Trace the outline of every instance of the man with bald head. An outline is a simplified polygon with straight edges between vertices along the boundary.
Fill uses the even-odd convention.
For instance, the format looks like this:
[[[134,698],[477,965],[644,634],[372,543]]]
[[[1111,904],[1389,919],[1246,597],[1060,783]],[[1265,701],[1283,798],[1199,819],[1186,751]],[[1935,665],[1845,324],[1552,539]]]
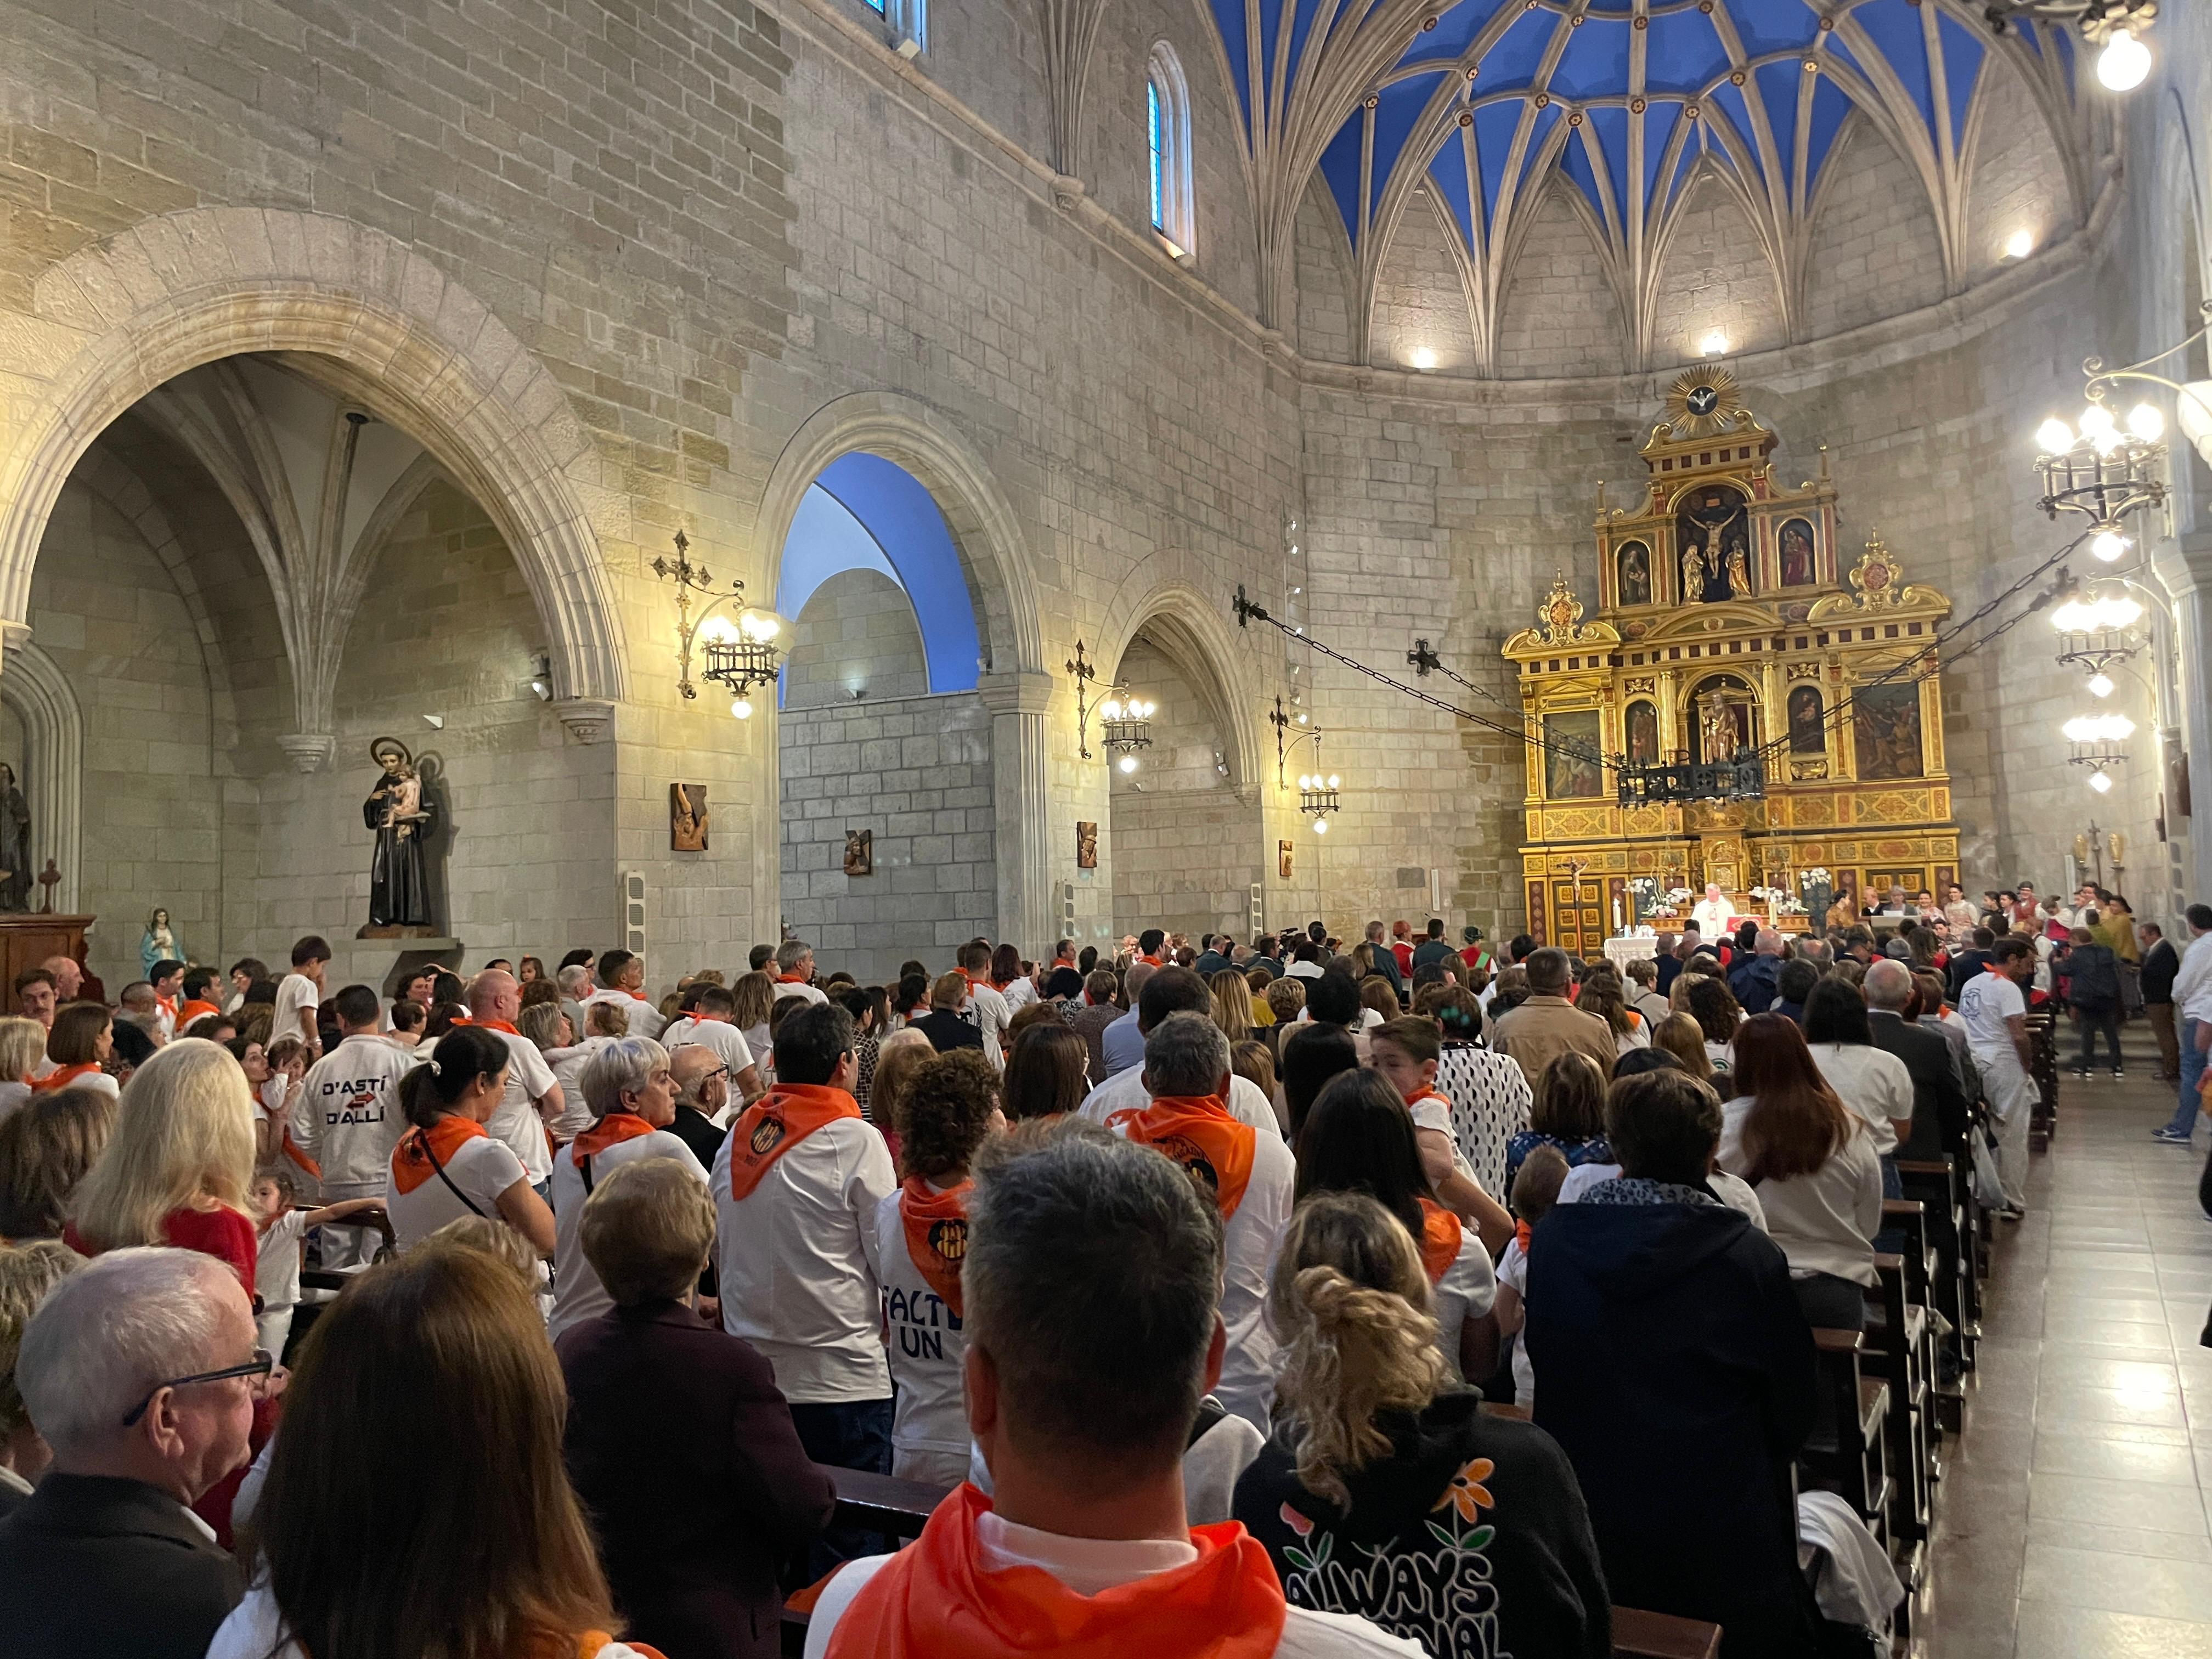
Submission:
[[[728,1064],[714,1049],[693,1042],[669,1050],[671,1081],[675,1093],[674,1120],[667,1128],[682,1140],[709,1170],[726,1133],[720,1116],[731,1102]]]
[[[39,965],[53,976],[59,1001],[67,1002],[77,1000],[84,978],[81,965],[67,956],[58,955],[46,959]]]
[[[499,1104],[484,1124],[485,1131],[513,1149],[541,1196],[549,1196],[552,1165],[545,1127],[558,1119],[564,1107],[563,1092],[536,1045],[520,1035],[514,1023],[520,1006],[520,986],[513,975],[492,969],[478,975],[466,988],[465,999],[471,1013],[466,1022],[498,1034],[511,1052],[505,1091]]]
[[[1863,988],[1869,1010],[1869,1027],[1875,1045],[1901,1060],[1912,1077],[1914,1108],[1911,1133],[1900,1142],[1895,1156],[1909,1159],[1929,1159],[1947,1154],[1964,1156],[1970,1111],[1948,1042],[1942,1035],[1916,1023],[1918,994],[1912,972],[1905,963],[1885,958],[1869,965]]]

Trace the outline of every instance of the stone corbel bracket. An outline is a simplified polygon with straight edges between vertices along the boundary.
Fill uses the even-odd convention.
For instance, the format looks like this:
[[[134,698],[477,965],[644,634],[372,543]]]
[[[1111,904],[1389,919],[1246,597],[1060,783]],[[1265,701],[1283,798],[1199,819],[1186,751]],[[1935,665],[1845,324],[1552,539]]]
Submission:
[[[568,733],[579,742],[588,744],[599,743],[611,729],[617,704],[611,700],[586,697],[572,697],[557,700],[554,705],[556,714]]]
[[[296,732],[277,736],[276,741],[298,772],[307,775],[318,772],[327,763],[334,751],[335,738],[330,733]]]

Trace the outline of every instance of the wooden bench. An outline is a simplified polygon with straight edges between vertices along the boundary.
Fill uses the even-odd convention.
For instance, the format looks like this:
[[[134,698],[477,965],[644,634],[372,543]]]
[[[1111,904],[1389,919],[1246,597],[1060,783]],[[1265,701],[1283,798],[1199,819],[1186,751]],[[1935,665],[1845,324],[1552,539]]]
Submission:
[[[1892,1499],[1885,1423],[1891,1405],[1887,1384],[1883,1379],[1862,1376],[1859,1361],[1866,1346],[1861,1331],[1814,1328],[1830,1438],[1822,1442],[1819,1431],[1800,1453],[1796,1463],[1816,1486],[1835,1491],[1850,1502],[1870,1530],[1888,1548],[1888,1511]]]
[[[817,1464],[830,1479],[836,1493],[835,1524],[891,1534],[904,1540],[918,1536],[934,1507],[948,1492],[948,1488]],[[1638,1609],[1616,1607],[1611,1609],[1613,1653],[1623,1659],[1717,1659],[1721,1628],[1711,1623]],[[803,1656],[808,1615],[787,1607],[782,1615],[781,1646],[787,1659]],[[1492,1415],[1527,1419],[1524,1409],[1508,1405],[1492,1410]]]
[[[1980,1262],[1972,1191],[1960,1159],[1948,1157],[1930,1161],[1899,1159],[1895,1165],[1906,1197],[1922,1205],[1923,1229],[1935,1265],[1928,1289],[1927,1304],[1940,1313],[1951,1329],[1940,1346],[1949,1354],[1960,1376],[1976,1367],[1980,1334]],[[1963,1391],[1957,1378],[1947,1383],[1939,1374],[1935,1382],[1941,1426],[1948,1432],[1957,1432],[1963,1417]]]

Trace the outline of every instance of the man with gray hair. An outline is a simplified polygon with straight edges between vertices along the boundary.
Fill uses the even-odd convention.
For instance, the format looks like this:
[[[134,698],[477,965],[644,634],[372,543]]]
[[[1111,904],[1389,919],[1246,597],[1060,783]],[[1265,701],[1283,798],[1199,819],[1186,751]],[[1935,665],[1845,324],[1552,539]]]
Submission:
[[[1388,980],[1395,994],[1403,1000],[1405,987],[1400,964],[1388,937],[1385,926],[1379,919],[1365,924],[1364,940],[1370,945],[1374,964],[1374,973]]]
[[[827,1001],[826,994],[811,982],[816,969],[812,945],[796,939],[786,939],[776,948],[774,957],[776,1000],[796,996],[810,1003],[818,1004]]]
[[[1966,1156],[1970,1109],[1948,1041],[1940,1034],[1905,1019],[1905,1012],[1917,996],[1915,976],[1906,963],[1885,958],[1869,965],[1863,985],[1873,1043],[1902,1060],[1912,1078],[1914,1109],[1910,1134],[1899,1141],[1896,1157],[1926,1159],[1947,1155]]]
[[[255,1398],[272,1369],[270,1355],[257,1349],[252,1311],[235,1274],[211,1256],[180,1249],[132,1248],[110,1252],[60,1281],[26,1325],[16,1363],[16,1379],[32,1422],[52,1449],[53,1463],[40,1486],[0,1527],[0,1655],[70,1654],[79,1659],[199,1659],[241,1591],[230,1559],[189,1505],[246,1461]]]
[[[1227,1039],[1209,1016],[1194,1012],[1170,1013],[1147,1035],[1143,1078],[1151,1103],[1140,1111],[1115,1113],[1107,1125],[1129,1139],[1154,1148],[1182,1165],[1220,1214],[1226,1255],[1219,1313],[1227,1334],[1218,1394],[1224,1407],[1267,1432],[1272,1391],[1272,1364],[1277,1346],[1262,1319],[1268,1276],[1293,1204],[1296,1163],[1285,1143],[1232,1116],[1225,1103],[1232,1076]]]
[[[515,978],[502,970],[492,969],[478,974],[464,993],[471,1013],[466,1024],[484,1027],[500,1037],[509,1049],[510,1058],[502,1098],[484,1123],[485,1132],[514,1150],[533,1188],[550,1200],[550,1178],[552,1165],[546,1127],[560,1120],[565,1105],[563,1091],[536,1045],[520,1033],[514,1023],[520,1008],[520,987]]]
[[[1086,1651],[1139,1653],[1158,1646],[1164,1628],[1211,1652],[1234,1634],[1263,1654],[1256,1632],[1276,1632],[1273,1652],[1301,1659],[1419,1659],[1422,1649],[1358,1619],[1289,1607],[1261,1547],[1238,1530],[1193,1536],[1187,1524],[1181,1459],[1200,1402],[1224,1367],[1226,1306],[1218,1310],[1224,1230],[1205,1194],[1162,1160],[1070,1123],[976,1172],[962,1277],[967,1346],[963,1366],[970,1431],[991,1478],[992,1496],[963,1486],[938,1506],[919,1540],[902,1552],[849,1562],[824,1587],[808,1624],[805,1659],[822,1659],[844,1621],[852,1651],[957,1652],[960,1631],[1007,1628],[1081,1630]],[[1194,1064],[1200,1040],[1176,1035],[1159,1050],[1162,1063]]]
[[[593,995],[595,990],[591,967],[587,964],[569,964],[560,969],[556,976],[562,1012],[569,1018],[571,1032],[577,1042],[581,1042],[586,1032],[585,1002]]]

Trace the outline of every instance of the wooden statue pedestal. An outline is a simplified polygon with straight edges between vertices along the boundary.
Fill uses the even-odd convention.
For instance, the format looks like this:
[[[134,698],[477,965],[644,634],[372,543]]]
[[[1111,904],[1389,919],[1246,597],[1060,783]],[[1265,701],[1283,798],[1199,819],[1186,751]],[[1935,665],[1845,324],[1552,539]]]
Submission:
[[[90,915],[0,912],[0,990],[10,993],[16,975],[52,957],[64,956],[82,963],[85,956],[85,933],[96,919]]]

